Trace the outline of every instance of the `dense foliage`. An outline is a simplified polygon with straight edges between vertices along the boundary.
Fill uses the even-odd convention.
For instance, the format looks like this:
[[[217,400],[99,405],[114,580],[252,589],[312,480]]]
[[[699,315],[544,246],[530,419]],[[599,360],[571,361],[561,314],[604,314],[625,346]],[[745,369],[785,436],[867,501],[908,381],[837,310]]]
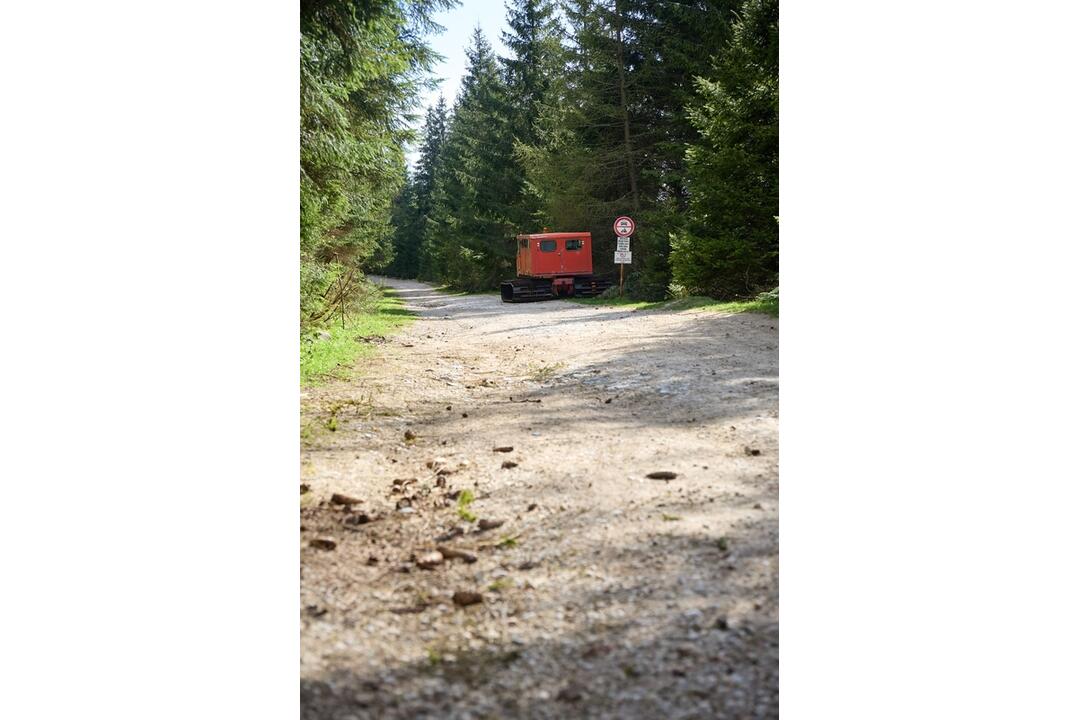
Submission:
[[[779,265],[779,180],[778,0],[749,0],[744,6],[730,45],[707,77],[698,78],[699,97],[689,106],[690,117],[703,139],[688,150],[691,197],[689,221],[676,238],[671,256],[674,281],[689,293],[725,297],[743,295],[777,284]]]
[[[408,174],[403,163],[407,111],[432,57],[419,38],[430,23],[431,0],[371,0],[366,4],[330,0],[301,4],[306,16],[302,46],[302,247],[305,285],[314,318],[349,272],[381,268],[394,275],[435,280],[468,290],[486,289],[513,275],[514,234],[544,229],[592,231],[595,240],[594,261],[598,273],[613,272],[611,222],[618,214],[632,214],[638,223],[628,284],[634,296],[654,300],[670,294],[706,294],[721,298],[747,297],[778,284],[778,0],[548,0],[508,0],[507,58],[498,57],[478,29],[469,43],[467,73],[450,110],[442,99],[428,110],[420,134],[418,163]]]
[[[518,224],[514,204],[521,195],[521,183],[512,161],[514,139],[511,128],[509,95],[496,57],[480,31],[476,30],[467,53],[469,64],[436,167],[431,209],[421,238],[420,277],[445,279],[462,288],[476,290],[494,287],[513,267],[513,234]]]
[[[306,325],[320,322],[346,308],[357,294],[364,267],[384,265],[392,258],[391,205],[405,178],[404,146],[413,139],[408,120],[419,90],[428,82],[430,66],[436,58],[422,37],[435,27],[430,18],[433,11],[451,5],[453,0],[302,0],[300,8],[301,31],[300,46],[300,182],[301,320]]]

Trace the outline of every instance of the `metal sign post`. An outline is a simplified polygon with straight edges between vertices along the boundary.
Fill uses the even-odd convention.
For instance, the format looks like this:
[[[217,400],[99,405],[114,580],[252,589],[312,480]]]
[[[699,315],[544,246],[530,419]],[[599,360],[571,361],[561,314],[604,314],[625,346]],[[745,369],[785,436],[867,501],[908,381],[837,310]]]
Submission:
[[[621,298],[623,292],[624,270],[625,265],[631,263],[632,252],[628,249],[625,250],[621,249],[623,241],[620,239],[620,249],[615,252],[614,262],[620,266],[620,289],[619,293]],[[626,247],[629,248],[628,241],[626,242]]]
[[[615,254],[614,262],[620,266],[620,271],[619,294],[621,298],[623,293],[624,275],[624,265],[631,263],[630,236],[636,231],[636,225],[632,218],[628,216],[620,216],[614,221],[613,228],[617,238],[617,248]]]

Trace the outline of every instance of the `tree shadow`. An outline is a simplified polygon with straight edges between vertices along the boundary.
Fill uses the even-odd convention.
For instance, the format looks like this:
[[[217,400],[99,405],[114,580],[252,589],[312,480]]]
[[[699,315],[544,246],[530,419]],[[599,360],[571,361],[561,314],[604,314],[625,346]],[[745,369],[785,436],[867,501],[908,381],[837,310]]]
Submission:
[[[559,541],[545,541],[545,521],[521,507],[520,526],[537,531],[516,548],[490,550],[467,572],[485,574],[502,567],[517,584],[503,592],[488,592],[483,604],[465,608],[442,605],[400,615],[368,598],[368,617],[331,606],[323,618],[304,617],[304,624],[328,623],[351,650],[327,672],[306,671],[301,679],[302,717],[308,720],[374,718],[768,718],[778,717],[778,531],[774,509],[776,501],[775,447],[746,448],[766,455],[757,461],[736,448],[737,455],[709,458],[724,465],[734,491],[702,500],[673,492],[647,511],[672,517],[652,530],[619,519],[612,510],[627,508],[623,503],[579,514],[562,512],[552,524]],[[409,425],[418,437],[445,439],[448,451],[472,438],[475,426],[505,428],[508,443],[527,450],[530,430],[556,426],[573,436],[594,467],[555,462],[531,470],[528,456],[516,470],[497,470],[502,455],[482,461],[495,469],[485,485],[498,494],[501,478],[529,481],[528,498],[553,515],[569,491],[584,492],[591,472],[614,465],[608,433],[651,439],[674,427],[731,430],[775,415],[779,394],[775,336],[767,318],[702,314],[688,319],[679,332],[642,334],[611,348],[600,361],[588,349],[559,344],[557,359],[568,364],[536,381],[511,370],[482,384],[465,369],[453,383],[472,387],[475,402],[455,400],[453,413],[431,412]],[[367,627],[391,628],[400,637],[435,628],[445,641],[423,658],[386,658],[380,666],[364,655]],[[554,301],[520,306],[524,325],[500,333],[536,330],[527,317],[560,310],[558,319],[540,324],[555,337],[580,323],[618,321],[632,312],[597,312],[589,306]],[[429,289],[397,289],[411,303],[429,303],[425,317],[438,320],[444,307],[454,320],[506,313],[497,297],[477,311],[474,297],[445,295]],[[423,520],[394,526],[393,544],[403,552],[430,542],[430,528],[456,519],[450,507]],[[499,638],[469,645],[453,618],[486,618],[501,629]],[[689,528],[691,519],[705,512],[702,502],[720,502],[731,521],[710,530]],[[539,592],[522,561],[535,561],[559,583]],[[530,625],[529,615],[571,617],[570,625],[554,631]],[[455,566],[424,575],[424,582],[452,590]],[[332,450],[359,450],[365,446],[356,434],[339,433]],[[371,523],[349,538],[373,543],[380,523]],[[421,394],[437,397],[439,378],[425,376]],[[612,531],[597,539],[584,531],[608,522]],[[706,474],[685,487],[708,490]],[[449,477],[455,485],[474,479],[463,472]],[[528,630],[517,636],[509,629],[511,619]]]
[[[763,580],[743,579],[731,568],[775,556],[773,544],[742,545],[745,533],[735,533],[728,548],[719,547],[715,537],[674,532],[658,536],[632,537],[623,546],[588,546],[581,552],[602,558],[604,578],[565,582],[555,600],[544,607],[530,603],[527,583],[518,598],[495,597],[484,605],[453,611],[467,616],[488,613],[512,617],[557,608],[582,619],[571,632],[543,634],[526,641],[510,639],[473,648],[450,641],[425,659],[395,663],[367,672],[338,669],[301,680],[302,719],[339,720],[355,718],[778,718],[778,628],[775,611],[778,600],[775,569]],[[720,596],[710,595],[693,578],[721,582],[726,589]],[[762,610],[746,612],[735,600],[750,595]],[[655,543],[663,542],[662,564],[656,565]]]

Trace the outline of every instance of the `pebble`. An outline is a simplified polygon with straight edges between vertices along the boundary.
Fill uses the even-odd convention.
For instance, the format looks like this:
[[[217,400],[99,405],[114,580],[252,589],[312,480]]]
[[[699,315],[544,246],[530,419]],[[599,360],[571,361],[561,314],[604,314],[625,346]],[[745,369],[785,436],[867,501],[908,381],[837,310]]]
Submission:
[[[436,549],[442,554],[445,559],[460,559],[469,564],[477,562],[477,557],[470,553],[450,548],[444,546],[440,546]]]
[[[371,522],[372,518],[367,514],[363,512],[360,512],[345,518],[343,522],[348,525],[362,525]]]
[[[442,553],[436,550],[422,554],[417,558],[416,563],[420,568],[429,570],[434,568],[443,563],[444,557]]]
[[[480,593],[472,591],[455,591],[452,597],[453,603],[461,607],[482,603],[484,599]]]

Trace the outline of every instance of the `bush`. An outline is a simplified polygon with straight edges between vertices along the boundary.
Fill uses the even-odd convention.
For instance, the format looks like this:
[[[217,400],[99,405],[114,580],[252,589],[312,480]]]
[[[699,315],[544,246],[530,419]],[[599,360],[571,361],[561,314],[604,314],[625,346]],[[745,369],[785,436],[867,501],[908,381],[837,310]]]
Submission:
[[[340,316],[343,311],[347,315],[372,299],[374,288],[366,282],[364,274],[356,266],[335,262],[324,263],[302,259],[300,267],[301,285],[300,302],[302,335],[311,334]]]
[[[598,298],[607,300],[614,299],[619,297],[619,288],[616,284],[598,295]]]
[[[666,268],[652,267],[647,266],[645,269],[631,274],[627,277],[625,285],[625,293],[633,299],[653,302],[663,300],[667,297],[669,278]]]

